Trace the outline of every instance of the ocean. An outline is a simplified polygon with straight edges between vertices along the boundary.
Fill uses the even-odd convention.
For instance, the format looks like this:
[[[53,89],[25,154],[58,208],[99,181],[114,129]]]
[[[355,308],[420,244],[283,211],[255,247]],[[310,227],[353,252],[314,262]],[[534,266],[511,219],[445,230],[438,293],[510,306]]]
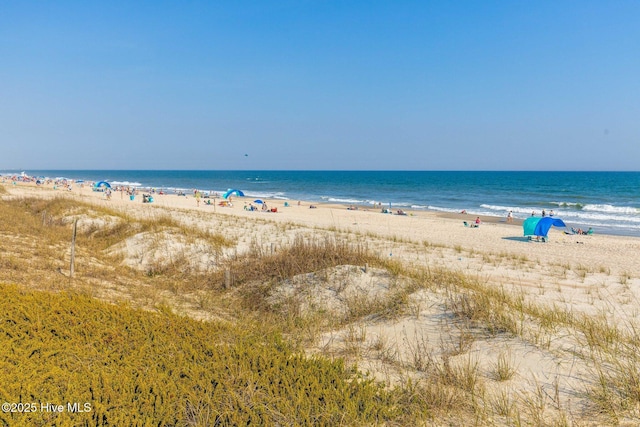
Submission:
[[[564,220],[568,227],[584,228],[593,227],[596,233],[635,236],[640,236],[640,172],[579,172],[411,171],[224,171],[114,170],[26,170],[26,175],[92,181],[106,180],[111,184],[189,192],[194,189],[223,193],[229,189],[238,189],[251,198],[271,198],[294,201],[301,200],[319,203],[332,203],[368,206],[380,203],[386,208],[448,212],[459,212],[463,210],[472,215],[485,215],[503,217],[511,210],[515,218],[523,219],[534,213],[554,211],[555,216]],[[3,171],[2,175],[12,175],[23,171]]]

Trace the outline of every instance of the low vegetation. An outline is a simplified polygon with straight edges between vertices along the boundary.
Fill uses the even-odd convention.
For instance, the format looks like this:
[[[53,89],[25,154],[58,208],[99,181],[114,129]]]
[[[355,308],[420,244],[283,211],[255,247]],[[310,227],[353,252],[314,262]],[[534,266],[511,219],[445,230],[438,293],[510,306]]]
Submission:
[[[0,396],[5,402],[36,403],[38,411],[29,413],[7,412],[0,414],[3,425],[514,425],[631,425],[640,419],[639,338],[636,325],[613,325],[605,317],[572,313],[561,307],[541,305],[519,293],[510,292],[454,271],[379,258],[360,238],[345,240],[338,231],[316,230],[307,235],[290,223],[279,231],[292,234],[287,244],[265,245],[253,240],[244,251],[237,251],[237,241],[214,226],[205,231],[158,211],[143,217],[64,198],[21,198],[0,200],[0,304],[2,308],[0,364],[3,380]],[[510,350],[509,342],[563,363],[570,361],[573,376],[580,377],[580,388],[568,392],[580,405],[570,406],[557,381],[550,386],[534,383],[526,392],[515,386],[522,373],[517,354]],[[378,333],[375,327],[384,324],[423,324],[430,318],[439,320],[438,340],[414,332],[395,337]],[[508,343],[487,364],[478,359],[482,343]],[[354,284],[355,277],[369,278],[385,278],[377,294]],[[71,229],[78,220],[74,276],[70,272]],[[72,405],[63,412],[40,411],[41,403]],[[338,315],[320,303],[330,296],[342,304]],[[135,257],[123,249],[129,241],[144,241]],[[529,260],[500,254],[491,258],[529,264]],[[589,271],[578,267],[577,282],[582,282]],[[194,254],[203,255],[205,262],[193,263]],[[85,402],[91,410],[79,412]]]
[[[38,411],[30,413],[0,413],[5,425],[168,425],[254,425],[275,424],[298,425],[366,425],[382,423],[399,416],[391,394],[337,361],[306,357],[296,352],[276,333],[263,334],[260,325],[234,325],[218,322],[200,322],[171,314],[167,309],[156,314],[104,303],[83,295],[71,293],[46,294],[34,291],[23,291],[14,286],[1,286],[0,290],[2,310],[0,368],[4,378],[0,395],[3,402],[36,403]],[[64,405],[64,413],[55,414],[40,410],[40,405],[45,402]],[[79,403],[80,414],[67,410],[67,403]]]

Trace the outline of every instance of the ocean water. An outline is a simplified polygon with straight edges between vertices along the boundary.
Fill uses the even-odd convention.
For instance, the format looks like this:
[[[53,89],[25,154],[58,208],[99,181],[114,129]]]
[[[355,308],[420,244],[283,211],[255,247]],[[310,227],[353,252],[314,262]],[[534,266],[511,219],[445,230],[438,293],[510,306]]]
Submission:
[[[640,236],[640,172],[570,172],[418,171],[202,171],[98,170],[50,171],[26,170],[27,175],[93,181],[105,180],[114,185],[125,185],[163,189],[171,191],[196,189],[221,193],[231,188],[241,190],[250,198],[273,198],[292,201],[303,200],[320,203],[324,202],[372,206],[377,203],[397,209],[407,209],[448,212],[466,210],[469,214],[505,217],[509,210],[513,211],[514,217],[523,219],[535,212],[538,216],[543,210],[552,211],[569,226],[584,228],[593,227],[597,233]],[[3,171],[4,175],[23,171]]]

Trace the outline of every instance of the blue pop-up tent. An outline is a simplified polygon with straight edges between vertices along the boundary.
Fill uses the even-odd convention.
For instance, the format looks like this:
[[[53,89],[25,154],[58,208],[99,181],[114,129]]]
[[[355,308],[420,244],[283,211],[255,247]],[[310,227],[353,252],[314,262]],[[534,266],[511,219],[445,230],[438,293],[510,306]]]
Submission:
[[[244,197],[244,193],[242,191],[235,189],[230,189],[224,193],[223,196],[224,199],[227,199],[231,194],[235,194],[240,197]]]
[[[98,189],[102,187],[111,188],[110,184],[108,182],[104,181],[99,181],[101,182],[97,182],[94,186],[94,189]]]
[[[562,227],[566,227],[565,223],[561,219],[557,218],[549,217],[528,217],[523,223],[524,236],[536,236],[540,237],[547,238],[548,232],[551,226]]]

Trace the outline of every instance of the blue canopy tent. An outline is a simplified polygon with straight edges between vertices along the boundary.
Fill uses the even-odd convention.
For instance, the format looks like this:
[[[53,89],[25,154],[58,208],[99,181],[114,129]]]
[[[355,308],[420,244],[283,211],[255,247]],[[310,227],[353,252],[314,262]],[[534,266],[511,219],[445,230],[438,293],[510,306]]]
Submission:
[[[562,220],[558,218],[548,217],[528,217],[523,223],[524,236],[533,236],[542,237],[543,240],[547,238],[549,229],[553,226],[560,227],[566,227],[566,224]]]
[[[240,197],[244,197],[244,193],[242,191],[235,189],[229,189],[224,193],[222,197],[225,199],[227,199],[231,194],[235,194]]]

